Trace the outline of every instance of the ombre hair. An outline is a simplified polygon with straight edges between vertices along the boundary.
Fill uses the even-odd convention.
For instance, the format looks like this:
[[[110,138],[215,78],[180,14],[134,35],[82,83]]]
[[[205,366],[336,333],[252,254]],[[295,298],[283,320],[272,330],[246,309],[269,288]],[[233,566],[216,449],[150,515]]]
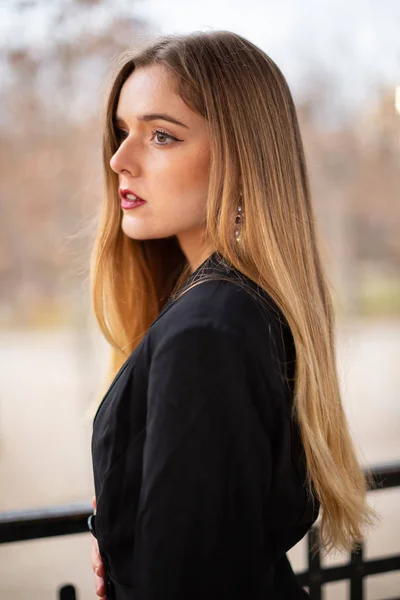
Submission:
[[[307,490],[312,500],[317,496],[321,505],[320,526],[321,549],[327,553],[334,549],[349,551],[362,541],[365,527],[374,524],[378,514],[367,504],[366,490],[374,483],[369,472],[363,472],[357,458],[342,404],[336,363],[334,311],[328,281],[322,265],[316,231],[304,151],[295,106],[285,78],[273,60],[259,48],[241,36],[228,31],[212,31],[162,37],[141,49],[128,49],[116,60],[105,107],[103,143],[104,197],[91,265],[92,302],[97,321],[112,350],[107,386],[140,342],[166,302],[190,276],[190,266],[175,237],[139,241],[127,237],[121,229],[121,211],[118,190],[118,177],[110,167],[110,159],[119,147],[114,120],[120,91],[124,83],[136,68],[159,65],[166,69],[180,96],[188,106],[206,119],[210,134],[211,162],[204,235],[205,244],[222,255],[235,268],[262,287],[281,310],[292,332],[296,353],[293,417],[298,423],[307,462]],[[244,216],[239,244],[233,234],[240,189]]]

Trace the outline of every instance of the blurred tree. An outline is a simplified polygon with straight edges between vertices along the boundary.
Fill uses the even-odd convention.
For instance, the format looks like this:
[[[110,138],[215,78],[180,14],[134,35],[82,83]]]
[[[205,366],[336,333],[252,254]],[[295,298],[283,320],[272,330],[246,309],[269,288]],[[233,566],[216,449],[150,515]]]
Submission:
[[[111,60],[126,47],[150,39],[152,33],[145,23],[135,17],[135,3],[130,1],[90,0],[60,0],[50,5],[46,3],[47,35],[39,42],[25,42],[22,33],[33,13],[43,2],[16,2],[22,34],[13,37],[13,47],[0,44],[0,57],[6,77],[0,92],[0,174],[2,185],[0,201],[0,319],[31,322],[40,308],[69,303],[80,290],[76,267],[83,271],[88,264],[90,237],[74,235],[88,227],[102,193],[100,112],[105,80]],[[400,119],[395,111],[391,89],[378,92],[378,105],[366,105],[364,111],[355,114],[352,121],[336,122],[328,118],[336,99],[329,73],[316,70],[310,74],[307,92],[297,105],[310,171],[314,205],[327,241],[334,277],[344,291],[349,310],[358,311],[361,264],[372,262],[398,271],[400,262],[400,243],[398,233],[400,223],[399,182],[399,157]]]
[[[81,256],[81,262],[87,266],[90,239],[79,235],[101,198],[100,112],[103,92],[102,86],[112,58],[129,45],[133,45],[150,35],[145,23],[135,18],[134,3],[130,2],[129,11],[121,3],[81,0],[63,1],[53,4],[48,14],[48,36],[42,45],[17,45],[11,48],[0,45],[0,58],[10,76],[1,93],[0,139],[1,143],[0,172],[2,187],[0,198],[0,303],[4,308],[0,313],[7,320],[12,316],[21,323],[33,322],[38,311],[60,304],[64,306],[74,297],[78,285],[76,261]],[[21,26],[29,19],[30,10],[39,6],[39,2],[18,2]]]

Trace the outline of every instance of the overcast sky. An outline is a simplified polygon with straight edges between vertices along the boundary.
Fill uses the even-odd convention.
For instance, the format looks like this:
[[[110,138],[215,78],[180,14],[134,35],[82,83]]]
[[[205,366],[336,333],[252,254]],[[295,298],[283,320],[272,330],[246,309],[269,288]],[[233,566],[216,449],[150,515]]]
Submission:
[[[294,92],[300,95],[313,73],[322,72],[332,83],[337,106],[353,106],[364,102],[368,96],[372,99],[377,84],[400,85],[400,0],[249,0],[202,0],[198,3],[182,0],[105,0],[100,6],[91,8],[91,18],[80,18],[75,4],[75,17],[68,20],[69,36],[74,30],[103,27],[111,11],[119,11],[139,17],[149,22],[156,33],[174,33],[213,29],[226,29],[242,34],[265,50],[280,66]],[[24,45],[44,46],[52,41],[51,23],[60,5],[73,5],[75,0],[0,0],[0,43],[3,48]]]
[[[278,62],[293,85],[301,85],[301,78],[310,70],[320,66],[337,78],[343,93],[354,98],[362,97],[371,84],[380,81],[400,85],[400,0],[394,0],[280,0],[204,0],[192,3],[185,0],[144,0],[137,5],[137,13],[155,23],[160,32],[176,32],[210,28],[229,29],[241,34],[260,46]]]

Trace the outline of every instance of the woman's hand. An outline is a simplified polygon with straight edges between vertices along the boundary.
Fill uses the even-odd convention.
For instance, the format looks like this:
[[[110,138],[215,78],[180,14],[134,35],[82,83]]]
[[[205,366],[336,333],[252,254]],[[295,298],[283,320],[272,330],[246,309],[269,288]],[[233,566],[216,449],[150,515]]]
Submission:
[[[96,594],[99,596],[100,600],[106,600],[106,592],[104,578],[104,566],[101,557],[100,557],[97,539],[92,535],[92,553],[91,551],[92,566],[95,576],[95,582]],[[92,503],[94,510],[96,510],[96,498],[93,496]]]

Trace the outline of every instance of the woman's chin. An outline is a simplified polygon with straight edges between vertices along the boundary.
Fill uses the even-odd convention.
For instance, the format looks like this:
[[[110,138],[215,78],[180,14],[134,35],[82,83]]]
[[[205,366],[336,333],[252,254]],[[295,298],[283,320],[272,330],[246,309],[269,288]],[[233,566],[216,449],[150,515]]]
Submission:
[[[147,239],[149,236],[149,232],[146,227],[144,227],[140,220],[136,219],[128,213],[124,212],[122,217],[121,228],[127,237],[134,239]]]
[[[122,221],[121,228],[124,234],[128,237],[132,239],[139,240],[143,240],[159,238],[165,236],[156,234],[148,228],[139,223],[134,223],[128,218],[124,217]]]
[[[137,240],[159,239],[163,238],[172,237],[177,234],[175,228],[171,227],[159,227],[157,228],[148,226],[149,222],[148,220],[136,218],[132,214],[132,216],[124,211],[121,224],[121,229],[127,237]]]

